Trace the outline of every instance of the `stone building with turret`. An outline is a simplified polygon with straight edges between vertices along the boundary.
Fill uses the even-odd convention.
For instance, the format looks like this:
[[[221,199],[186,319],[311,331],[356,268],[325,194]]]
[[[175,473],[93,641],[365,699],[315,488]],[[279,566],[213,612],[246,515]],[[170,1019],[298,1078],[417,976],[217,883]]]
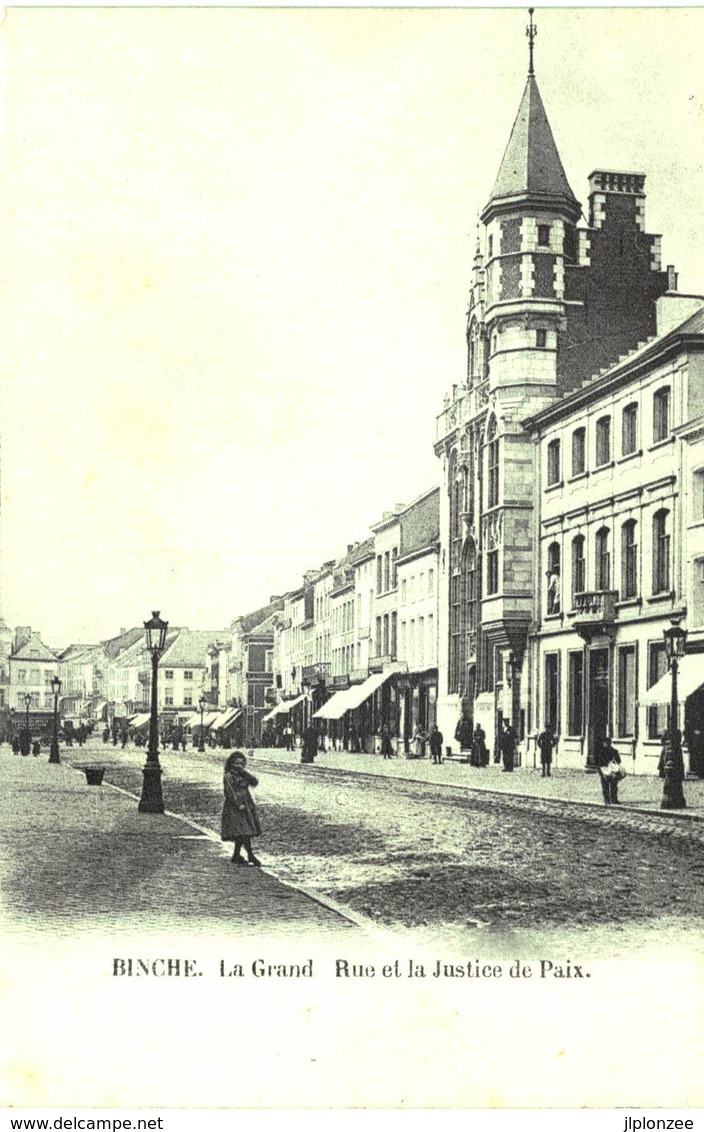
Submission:
[[[492,190],[481,215],[471,279],[467,329],[467,378],[454,385],[437,420],[435,451],[442,466],[438,710],[440,729],[450,739],[462,712],[483,726],[493,748],[501,718],[510,720],[522,740],[539,725],[532,694],[528,643],[538,615],[537,596],[541,589],[539,542],[541,453],[530,420],[579,389],[584,381],[656,333],[656,302],[676,282],[673,269],[661,270],[659,236],[648,234],[645,227],[645,174],[616,170],[596,170],[589,178],[587,218],[567,179],[534,73],[532,22],[529,73],[513,128]]]

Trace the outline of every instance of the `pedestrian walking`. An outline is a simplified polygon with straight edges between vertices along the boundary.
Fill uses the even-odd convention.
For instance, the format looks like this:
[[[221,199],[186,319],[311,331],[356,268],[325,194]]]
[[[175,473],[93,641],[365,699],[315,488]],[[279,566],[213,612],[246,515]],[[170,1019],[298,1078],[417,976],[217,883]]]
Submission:
[[[469,718],[463,713],[458,722],[455,731],[455,739],[459,744],[461,751],[466,751],[470,752],[470,763],[471,761],[472,739],[472,730]]]
[[[21,750],[20,743],[20,739],[18,735],[13,735],[11,740],[12,750],[15,755],[19,755]]]
[[[23,728],[20,733],[19,743],[20,747],[20,752],[22,756],[29,756],[32,744],[31,733],[27,728]]]
[[[479,767],[485,767],[489,761],[489,754],[486,742],[486,733],[479,723],[476,724],[472,737],[472,746],[470,760],[472,765]]]
[[[32,745],[32,755],[37,758],[41,752],[41,744],[39,740],[35,740]]]
[[[223,783],[224,799],[221,823],[221,840],[234,842],[233,863],[244,866],[247,862],[242,856],[242,848],[246,853],[249,864],[260,867],[260,862],[253,853],[251,842],[251,837],[261,835],[261,827],[256,807],[249,789],[258,785],[258,779],[246,770],[246,757],[242,751],[233,751],[225,762]]]
[[[515,755],[517,742],[517,738],[515,730],[507,718],[503,717],[502,726],[499,738],[499,747],[503,763],[503,772],[513,772],[515,763]]]
[[[285,744],[285,748],[288,752],[293,750],[293,731],[289,723],[285,727],[283,732]]]
[[[436,723],[433,723],[430,730],[428,740],[433,764],[438,765],[442,764],[442,753],[443,735],[439,730]]]
[[[540,752],[540,757],[543,777],[551,776],[552,752],[558,741],[554,733],[552,724],[547,722],[543,731],[537,737],[537,746]]]
[[[617,750],[613,746],[610,739],[607,735],[601,741],[596,750],[595,759],[601,783],[604,802],[606,805],[619,804],[618,793],[618,783],[625,774],[621,767],[621,759]]]
[[[381,727],[380,735],[381,739],[381,752],[384,759],[391,759],[393,756],[393,748],[391,738],[390,729],[388,723],[384,722]]]
[[[425,734],[419,724],[416,724],[411,742],[412,746],[412,757],[417,758],[425,758],[425,744],[429,736]]]

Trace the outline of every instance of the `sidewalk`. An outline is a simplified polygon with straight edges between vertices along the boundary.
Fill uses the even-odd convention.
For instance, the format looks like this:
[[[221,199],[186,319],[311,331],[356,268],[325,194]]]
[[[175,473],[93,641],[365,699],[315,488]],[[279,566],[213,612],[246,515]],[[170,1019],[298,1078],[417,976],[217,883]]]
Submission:
[[[402,756],[386,760],[380,755],[339,751],[330,751],[318,754],[314,765],[316,769],[329,768],[421,782],[441,783],[450,786],[557,802],[568,802],[603,807],[601,785],[597,774],[578,770],[554,768],[550,778],[543,778],[540,769],[522,767],[506,774],[497,763],[479,769],[457,760],[445,760],[439,767],[427,759],[408,759]],[[676,811],[659,809],[664,786],[659,776],[626,776],[619,786],[620,809],[663,815],[663,819],[704,820],[704,780],[686,780],[684,786],[687,809]],[[263,759],[284,764],[300,764],[300,750],[289,752],[279,748],[256,748],[252,753],[253,762]]]
[[[356,925],[333,905],[283,882],[265,868],[238,868],[229,863],[233,846],[220,842],[217,831],[208,833],[179,816],[138,814],[136,799],[112,786],[87,786],[85,774],[66,764],[50,765],[44,752],[39,758],[17,756],[4,747],[0,749],[0,885],[3,927],[70,933],[89,929],[203,933],[258,934],[355,931]]]

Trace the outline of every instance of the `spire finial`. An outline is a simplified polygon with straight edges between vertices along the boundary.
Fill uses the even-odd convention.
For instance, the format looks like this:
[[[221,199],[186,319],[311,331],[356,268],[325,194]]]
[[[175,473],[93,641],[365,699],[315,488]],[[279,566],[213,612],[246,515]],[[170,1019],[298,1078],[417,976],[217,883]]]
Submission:
[[[529,9],[530,22],[526,29],[526,34],[529,40],[529,69],[528,73],[529,77],[534,75],[534,41],[537,34],[537,28],[533,21],[534,8]]]

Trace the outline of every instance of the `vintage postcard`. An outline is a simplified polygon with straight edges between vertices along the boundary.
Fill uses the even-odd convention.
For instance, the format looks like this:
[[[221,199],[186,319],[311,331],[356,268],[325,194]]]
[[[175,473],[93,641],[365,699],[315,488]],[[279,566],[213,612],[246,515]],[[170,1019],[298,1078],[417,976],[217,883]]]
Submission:
[[[0,1106],[13,1110],[366,1109],[625,1109],[618,1130],[637,1132],[638,1111],[660,1108],[665,1121],[700,1106],[704,964],[704,197],[702,8],[610,8],[6,8],[1,26],[3,283],[0,665]]]

